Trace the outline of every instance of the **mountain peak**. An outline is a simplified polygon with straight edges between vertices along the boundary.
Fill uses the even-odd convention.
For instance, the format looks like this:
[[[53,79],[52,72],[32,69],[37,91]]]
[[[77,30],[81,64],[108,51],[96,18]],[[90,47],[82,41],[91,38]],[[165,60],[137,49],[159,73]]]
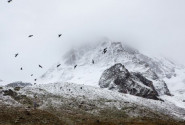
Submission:
[[[59,62],[61,65],[60,67],[56,67],[56,64],[47,71],[41,78],[40,82],[44,83],[45,81],[50,82],[58,82],[58,81],[75,83],[80,84],[84,84],[94,86],[98,86],[99,81],[102,74],[105,70],[116,64],[120,64],[124,65],[126,69],[127,69],[131,72],[137,72],[141,74],[149,80],[153,82],[156,88],[160,93],[158,94],[165,94],[169,95],[166,85],[165,81],[162,79],[169,79],[175,77],[177,72],[176,73],[177,68],[176,64],[166,59],[162,58],[157,58],[149,57],[141,53],[137,50],[121,42],[104,41],[102,42],[89,44],[85,44],[77,48],[73,48],[67,52]]]

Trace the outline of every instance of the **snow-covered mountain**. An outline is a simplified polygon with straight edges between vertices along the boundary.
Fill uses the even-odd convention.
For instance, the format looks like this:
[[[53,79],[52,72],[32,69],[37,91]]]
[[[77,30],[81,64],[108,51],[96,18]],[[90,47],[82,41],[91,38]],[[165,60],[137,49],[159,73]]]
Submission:
[[[182,66],[176,64],[170,60],[165,58],[159,57],[149,57],[141,53],[137,50],[130,47],[120,42],[113,42],[109,41],[107,42],[102,42],[98,43],[88,44],[72,49],[66,53],[60,61],[55,64],[40,78],[39,83],[49,83],[61,81],[62,82],[67,82],[87,85],[99,87],[99,81],[101,76],[104,71],[117,63],[121,63],[127,69],[131,72],[139,73],[146,78],[151,81],[152,81],[155,88],[158,93],[161,97],[168,95],[175,95],[167,98],[174,98],[170,100],[175,102],[180,101],[181,106],[185,107],[185,104],[181,102],[185,99],[183,98],[185,91],[185,68]],[[61,64],[61,66],[57,68],[57,64]],[[178,99],[175,97],[178,96]]]
[[[103,71],[117,63],[120,63],[124,65],[129,71],[134,72],[139,72],[143,74],[147,78],[155,81],[166,80],[166,79],[171,81],[172,79],[180,77],[183,81],[182,77],[185,72],[184,68],[181,66],[176,65],[176,64],[169,60],[164,58],[157,58],[149,57],[130,47],[126,45],[124,45],[120,42],[100,42],[102,43],[97,43],[89,45],[85,45],[77,48],[76,49],[72,49],[68,52],[65,55],[58,63],[63,64],[58,68],[57,69],[56,64],[52,67],[42,76],[41,80],[49,82],[60,81],[65,81],[77,83],[82,84],[86,84],[96,86],[98,86],[98,82]],[[107,53],[103,54],[103,49],[107,49]],[[75,64],[76,65],[77,65],[76,69],[74,69]],[[94,61],[94,64],[92,64],[92,61]]]

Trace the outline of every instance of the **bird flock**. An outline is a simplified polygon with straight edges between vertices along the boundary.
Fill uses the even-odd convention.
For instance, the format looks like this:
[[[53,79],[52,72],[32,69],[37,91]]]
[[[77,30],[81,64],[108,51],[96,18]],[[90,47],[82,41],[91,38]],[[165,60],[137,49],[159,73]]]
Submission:
[[[107,48],[104,48],[103,50],[103,54],[105,54],[107,52]],[[43,69],[43,66],[39,64],[38,67],[42,69]],[[28,38],[34,37],[35,36],[31,34],[31,35],[28,36]],[[15,56],[16,59],[19,55],[19,53],[16,53]],[[61,65],[62,64],[59,64],[55,67],[59,68]],[[62,35],[63,34],[58,34],[59,39]],[[74,69],[76,69],[78,65],[74,65]],[[10,3],[13,1],[11,0],[6,1],[9,3]],[[92,60],[92,64],[95,64],[95,62],[96,61]],[[23,70],[23,67],[21,67],[20,70]],[[34,79],[35,82],[38,80],[36,79]],[[29,75],[32,77],[33,75],[34,74]],[[36,83],[34,83],[35,86]]]
[[[107,52],[107,48],[104,48],[102,53],[105,54]],[[43,66],[39,64],[38,67],[42,69],[43,69]],[[56,66],[58,69],[61,65],[62,64],[57,64]],[[19,55],[19,53],[16,53],[15,56],[16,59]],[[34,36],[35,35],[29,35],[28,38],[30,38]],[[62,35],[63,34],[58,34],[59,39]],[[92,58],[92,64],[95,64],[95,62]],[[76,69],[78,65],[74,65],[74,69]],[[21,67],[20,70],[23,70],[23,67]],[[37,80],[38,79],[34,79],[35,83]],[[32,77],[33,75],[34,74],[29,75]],[[9,0],[10,2],[12,1],[10,0]],[[33,84],[36,85],[36,83]]]
[[[21,54],[17,53],[15,54],[15,58],[19,58],[17,57]],[[38,67],[42,69],[43,69],[43,66],[39,64]],[[62,64],[59,64],[55,67],[59,68],[61,65]],[[34,36],[35,35],[29,35],[28,38],[30,38]],[[62,35],[63,34],[58,34],[59,39]],[[23,70],[23,67],[21,67],[20,70]],[[32,77],[34,74],[29,75]],[[36,79],[34,79],[35,82],[38,80]],[[9,2],[13,1],[11,0],[7,1]],[[35,86],[36,83],[34,83]]]

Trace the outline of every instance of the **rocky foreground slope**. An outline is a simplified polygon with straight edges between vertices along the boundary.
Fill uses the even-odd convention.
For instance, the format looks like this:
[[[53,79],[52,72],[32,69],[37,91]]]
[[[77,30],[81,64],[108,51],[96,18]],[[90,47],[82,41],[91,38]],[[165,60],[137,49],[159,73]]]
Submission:
[[[118,125],[122,124],[127,125],[133,125],[137,124],[144,125],[157,125],[161,124],[176,125],[183,125],[185,122],[185,110],[171,103],[166,100],[164,102],[141,98],[127,94],[123,94],[121,93],[95,87],[83,85],[68,83],[49,83],[51,84],[40,85],[27,87],[18,89],[10,87],[3,87],[0,91],[0,103],[1,107],[0,116],[0,124],[4,125],[9,124],[41,124],[58,125],[56,124],[65,125],[82,125],[80,124],[89,125]],[[35,99],[38,105],[36,110],[33,109],[33,102]]]

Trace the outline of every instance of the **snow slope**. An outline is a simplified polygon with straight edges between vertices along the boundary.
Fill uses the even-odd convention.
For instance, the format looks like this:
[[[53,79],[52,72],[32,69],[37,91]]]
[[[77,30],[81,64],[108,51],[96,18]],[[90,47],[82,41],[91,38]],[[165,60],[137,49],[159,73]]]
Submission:
[[[178,78],[182,79],[181,76],[183,77],[185,73],[182,71],[182,67],[178,66],[171,61],[168,60],[164,58],[151,58],[142,54],[138,51],[123,44],[119,42],[104,42],[100,43],[96,43],[91,45],[85,45],[78,48],[77,49],[73,49],[66,53],[66,54],[60,61],[55,64],[41,77],[40,82],[50,82],[63,81],[89,85],[96,86],[98,86],[98,82],[103,71],[112,66],[116,63],[122,63],[129,71],[134,72],[140,72],[146,76],[148,78],[154,79],[155,80],[158,76],[161,80],[165,80],[168,82],[172,80],[168,78]],[[103,49],[107,47],[107,53],[103,54]],[[56,66],[58,63],[62,64],[58,69]],[[77,67],[74,71],[74,65],[77,65]],[[94,60],[95,64],[92,64],[92,60]],[[181,73],[178,73],[180,69]]]
[[[138,106],[138,108],[145,107],[143,108],[149,109],[155,112],[162,113],[169,115],[175,118],[185,119],[185,109],[179,107],[168,101],[163,102],[161,101],[157,101],[138,97],[127,94],[123,94],[116,91],[112,91],[107,89],[102,89],[98,87],[94,87],[85,85],[81,85],[72,83],[63,83],[60,82],[56,83],[42,84],[31,87],[27,87],[21,90],[20,93],[32,96],[35,94],[40,95],[38,94],[42,94],[46,96],[50,94],[48,93],[58,96],[63,100],[65,100],[61,98],[64,97],[70,102],[71,99],[76,99],[76,101],[82,101],[94,103],[97,107],[101,108],[110,107],[115,107],[119,109],[123,108],[126,104],[130,106],[134,106],[132,105]],[[53,99],[51,102],[55,104],[55,106],[60,105],[64,102],[59,99]],[[129,115],[136,116],[138,116],[142,115],[139,112],[135,113]],[[104,100],[103,102],[99,102],[99,100]],[[43,104],[43,106],[45,105],[47,104]],[[33,94],[30,93],[34,92],[33,93]],[[47,102],[48,101],[44,102],[47,103]]]
[[[42,83],[65,82],[81,84],[93,86],[98,87],[99,80],[101,76],[104,71],[112,66],[117,63],[122,63],[129,71],[134,72],[139,72],[148,79],[154,82],[154,87],[160,90],[164,90],[164,83],[166,83],[170,91],[174,96],[170,97],[164,96],[164,92],[160,93],[161,97],[166,100],[184,108],[185,108],[185,103],[181,102],[185,99],[184,92],[185,94],[185,67],[177,65],[168,59],[159,57],[158,58],[154,57],[149,57],[130,47],[119,42],[113,42],[110,41],[106,42],[95,43],[90,45],[84,45],[80,47],[73,49],[66,53],[66,54],[60,61],[55,64],[39,79],[38,83]],[[103,50],[107,47],[107,51],[104,55]],[[56,65],[61,63],[61,66],[57,68]],[[78,66],[74,69],[75,64]],[[92,60],[94,60],[94,64],[93,65]]]

